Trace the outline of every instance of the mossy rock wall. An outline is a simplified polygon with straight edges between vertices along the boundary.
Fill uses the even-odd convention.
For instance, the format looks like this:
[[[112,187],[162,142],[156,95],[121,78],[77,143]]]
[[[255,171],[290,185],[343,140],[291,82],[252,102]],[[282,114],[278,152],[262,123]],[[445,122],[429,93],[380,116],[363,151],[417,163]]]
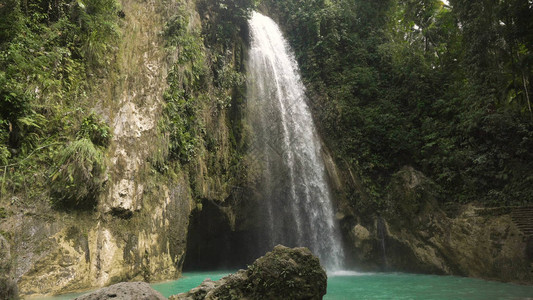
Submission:
[[[381,215],[369,215],[361,216],[352,210],[344,210],[342,224],[353,265],[368,271],[399,271],[432,274],[465,276],[495,280],[531,284],[533,281],[533,262],[527,252],[531,237],[521,231],[513,221],[510,209],[489,209],[471,204],[459,206],[452,212],[445,210],[435,199],[435,191],[430,180],[421,173],[410,167],[405,167],[393,176],[389,188],[387,205]]]
[[[198,13],[196,0],[145,1],[123,0],[120,5],[118,26],[120,35],[115,41],[105,72],[95,74],[94,85],[86,91],[88,97],[97,100],[91,103],[91,109],[110,127],[111,137],[104,147],[98,149],[103,152],[106,167],[98,193],[94,195],[96,205],[89,207],[52,205],[46,186],[39,197],[30,199],[28,193],[2,192],[0,229],[11,246],[14,273],[21,295],[53,294],[109,285],[117,282],[134,280],[157,281],[179,278],[185,256],[190,212],[206,199],[220,203],[229,199],[233,188],[242,179],[237,177],[242,146],[240,121],[232,121],[239,115],[240,93],[235,83],[219,84],[213,70],[217,69],[213,60],[214,56],[223,61],[220,67],[234,70],[237,75],[241,73],[245,46],[244,40],[238,36],[226,45],[208,48],[202,37],[205,33],[205,16]],[[179,48],[171,48],[165,32],[167,24],[178,15],[185,15],[187,20],[183,33],[189,37],[196,34],[198,50],[205,59],[198,67],[202,69],[203,93],[196,93],[194,116],[200,126],[197,132],[194,154],[184,161],[172,157],[172,138],[168,123],[169,113],[165,93],[171,92],[173,71],[180,79],[190,75],[192,61]]]

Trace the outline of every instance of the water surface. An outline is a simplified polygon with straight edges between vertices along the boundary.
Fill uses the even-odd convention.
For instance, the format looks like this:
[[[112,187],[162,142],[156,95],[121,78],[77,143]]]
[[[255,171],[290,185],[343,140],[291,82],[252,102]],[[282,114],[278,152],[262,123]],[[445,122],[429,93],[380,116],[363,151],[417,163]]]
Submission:
[[[341,271],[328,274],[328,291],[324,299],[330,300],[355,299],[430,299],[439,300],[452,299],[479,300],[502,299],[533,299],[533,285],[527,286],[487,281],[479,279],[466,278],[451,276],[441,276],[394,273],[361,273],[349,271]],[[166,297],[188,291],[197,286],[206,278],[217,280],[232,272],[228,271],[216,271],[214,272],[185,272],[180,280],[154,284],[151,286]],[[73,299],[81,294],[70,294],[61,296],[43,298],[39,300],[62,300]]]
[[[421,275],[397,273],[353,273],[342,276],[328,275],[328,292],[324,299],[433,299],[481,299],[485,300],[492,299],[533,299],[533,286],[525,286],[487,281],[478,279],[448,276]]]

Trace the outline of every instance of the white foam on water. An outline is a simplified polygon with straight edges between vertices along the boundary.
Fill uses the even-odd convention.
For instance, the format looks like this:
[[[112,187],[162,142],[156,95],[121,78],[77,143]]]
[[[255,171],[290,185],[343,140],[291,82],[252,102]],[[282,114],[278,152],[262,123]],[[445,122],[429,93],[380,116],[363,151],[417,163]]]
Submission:
[[[327,272],[328,277],[332,277],[351,276],[365,276],[372,275],[375,273],[361,272],[350,270],[336,270],[338,271],[333,271]]]

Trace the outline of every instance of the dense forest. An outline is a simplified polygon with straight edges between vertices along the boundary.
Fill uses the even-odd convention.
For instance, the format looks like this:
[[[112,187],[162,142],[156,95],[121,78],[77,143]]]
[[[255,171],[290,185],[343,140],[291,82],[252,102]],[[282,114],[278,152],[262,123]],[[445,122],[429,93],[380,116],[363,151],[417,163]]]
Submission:
[[[533,144],[533,114],[531,104],[533,69],[533,3],[526,1],[464,1],[414,0],[382,1],[349,0],[331,1],[284,1],[268,0],[266,5],[283,25],[294,49],[309,90],[319,125],[330,148],[335,149],[336,156],[357,171],[365,191],[364,195],[350,194],[354,206],[361,211],[387,208],[386,189],[392,175],[403,166],[410,165],[420,170],[435,182],[435,190],[441,203],[461,203],[474,202],[485,206],[530,205],[533,192],[532,154]]]
[[[345,0],[281,1],[269,0],[262,3],[281,21],[301,65],[319,125],[329,147],[336,150],[336,157],[351,166],[360,176],[365,195],[352,194],[354,206],[360,209],[378,209],[386,207],[386,188],[391,176],[404,165],[413,166],[432,178],[443,202],[475,202],[492,206],[529,204],[533,193],[532,154],[533,144],[532,79],[533,5],[526,1],[475,1],[397,0],[379,1]],[[103,73],[112,72],[114,46],[121,14],[120,6],[116,1],[94,0],[81,2],[35,0],[29,1],[8,0],[1,5],[0,42],[0,159],[2,166],[2,188],[39,190],[38,186],[50,182],[60,201],[86,202],[98,190],[104,171],[102,152],[111,135],[109,128],[91,108],[100,99],[88,99],[87,92]],[[186,54],[179,59],[193,62],[188,86],[201,90],[204,76],[198,43],[217,44],[221,54],[236,34],[247,35],[245,20],[257,3],[250,1],[221,1],[209,4],[209,11],[219,11],[216,25],[193,36],[179,35],[181,18],[168,24],[169,45],[181,44]],[[195,116],[183,116],[184,110],[195,111],[190,101],[177,107],[176,97],[187,98],[192,91],[174,88],[168,95],[170,119],[176,124],[171,133],[170,157],[186,163],[197,142],[198,128],[193,125]],[[216,80],[221,87],[242,86],[243,80],[237,72]],[[92,183],[82,190],[70,183],[74,177],[85,178]],[[223,72],[222,55],[218,55],[221,73],[215,70],[214,77]],[[229,100],[220,99],[223,108]],[[172,72],[169,81],[172,87]]]

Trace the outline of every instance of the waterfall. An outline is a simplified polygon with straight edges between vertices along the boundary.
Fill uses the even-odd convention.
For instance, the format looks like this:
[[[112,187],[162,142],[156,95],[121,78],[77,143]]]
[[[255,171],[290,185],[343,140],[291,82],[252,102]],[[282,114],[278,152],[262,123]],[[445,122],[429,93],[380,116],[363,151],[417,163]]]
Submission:
[[[344,257],[339,230],[335,220],[322,152],[321,145],[309,108],[306,103],[305,89],[301,81],[297,64],[277,24],[268,17],[255,12],[249,22],[251,34],[251,46],[247,63],[248,80],[247,87],[247,120],[253,132],[250,154],[254,160],[260,162],[261,179],[257,188],[257,223],[261,223],[260,236],[263,250],[270,249],[277,244],[283,244],[289,246],[306,246],[317,256],[328,270],[339,270],[342,266]]]

